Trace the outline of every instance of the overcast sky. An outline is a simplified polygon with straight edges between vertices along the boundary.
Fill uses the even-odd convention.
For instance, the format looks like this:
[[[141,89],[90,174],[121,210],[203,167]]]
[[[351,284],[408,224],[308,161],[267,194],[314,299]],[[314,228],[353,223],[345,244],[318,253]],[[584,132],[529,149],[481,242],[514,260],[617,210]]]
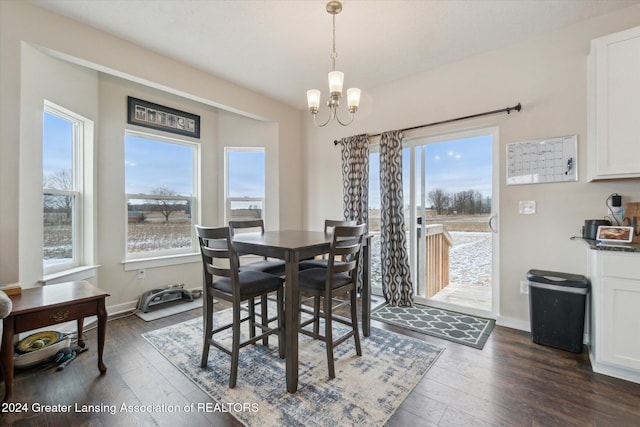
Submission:
[[[416,148],[416,157],[417,161],[416,172],[417,177],[415,183],[418,190],[418,205],[420,198],[419,191],[421,184],[421,156],[425,155],[426,185],[426,205],[431,206],[427,195],[432,190],[440,188],[447,193],[453,193],[469,190],[477,190],[485,197],[490,197],[492,185],[492,139],[490,135],[421,145]],[[378,209],[380,205],[379,187],[380,183],[379,172],[379,153],[371,154],[370,171],[370,207]],[[403,184],[405,205],[409,203],[410,169],[410,150],[406,147],[403,151]]]
[[[125,147],[125,180],[126,186],[125,191],[130,194],[151,194],[155,188],[164,187],[174,191],[179,195],[193,196],[193,177],[194,151],[192,146],[146,139],[138,136],[127,135]]]
[[[492,184],[492,143],[490,135],[421,145],[416,148],[416,158],[420,159],[424,152],[426,168],[426,194],[438,187],[448,193],[477,189],[484,197],[490,197]],[[193,149],[188,145],[151,141],[136,136],[128,135],[125,151],[126,192],[131,194],[144,193],[148,194],[156,187],[167,187],[182,195],[191,195],[193,191]],[[264,197],[265,158],[264,151],[249,150],[245,151],[228,151],[229,183],[229,197]],[[45,113],[45,135],[43,147],[43,170],[44,174],[71,167],[71,146],[69,142],[72,128],[68,122]],[[380,208],[379,185],[379,153],[372,153],[370,165],[370,208]],[[405,204],[409,202],[410,168],[409,148],[404,148],[403,153],[403,183]],[[417,177],[421,175],[421,163],[419,159],[416,169]],[[419,191],[421,183],[419,177],[415,183]]]

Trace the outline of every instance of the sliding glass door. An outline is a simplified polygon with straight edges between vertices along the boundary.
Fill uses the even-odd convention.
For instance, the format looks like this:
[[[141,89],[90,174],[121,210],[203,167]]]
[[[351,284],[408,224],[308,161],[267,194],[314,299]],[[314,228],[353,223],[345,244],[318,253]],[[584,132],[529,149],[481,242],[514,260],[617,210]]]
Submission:
[[[403,181],[406,231],[408,239],[412,278],[417,302],[477,314],[492,313],[497,294],[496,265],[497,255],[497,218],[494,214],[498,207],[497,188],[497,129],[489,128],[406,140],[403,152]],[[381,286],[379,275],[379,250],[376,244],[379,234],[379,154],[373,145],[370,160],[370,232],[374,234],[372,273],[374,291]]]

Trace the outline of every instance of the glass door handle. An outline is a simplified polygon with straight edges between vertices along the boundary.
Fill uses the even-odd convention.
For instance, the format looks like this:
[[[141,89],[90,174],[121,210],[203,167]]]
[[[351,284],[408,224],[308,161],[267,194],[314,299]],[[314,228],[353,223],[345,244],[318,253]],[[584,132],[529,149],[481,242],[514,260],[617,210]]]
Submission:
[[[489,218],[488,225],[491,231],[492,232],[497,234],[498,230],[497,229],[497,223],[494,223],[494,220],[497,220],[497,214],[494,214]]]

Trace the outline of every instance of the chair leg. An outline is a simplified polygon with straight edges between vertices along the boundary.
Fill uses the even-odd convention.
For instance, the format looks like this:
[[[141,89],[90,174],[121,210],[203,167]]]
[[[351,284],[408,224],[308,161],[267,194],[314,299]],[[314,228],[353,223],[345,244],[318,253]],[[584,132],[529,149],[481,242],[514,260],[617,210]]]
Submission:
[[[285,330],[284,315],[285,317],[284,308],[284,291],[281,286],[277,291],[277,310],[278,314],[277,325],[279,329],[278,338],[278,343],[279,357],[284,360],[285,356]]]
[[[325,327],[325,340],[327,356],[329,377],[332,379],[335,378],[335,371],[334,360],[333,347],[332,324],[332,299],[325,294],[324,299]]]
[[[317,336],[319,334],[320,308],[320,297],[321,296],[318,295],[314,296],[314,332]]]
[[[249,316],[249,332],[250,338],[252,338],[256,336],[255,318],[255,298],[250,298],[252,299],[247,300]]]
[[[362,356],[358,326],[357,313],[357,296],[356,291],[357,290],[353,289],[348,293],[350,293],[351,313],[351,317],[355,343],[356,348],[356,352],[358,356]]]
[[[209,341],[211,338],[213,327],[213,298],[207,294],[205,289],[205,304],[203,316],[203,347],[201,359],[201,368],[206,368],[207,366],[210,345]]]
[[[267,295],[262,295],[261,298],[261,317],[262,325],[266,327],[268,327],[269,326],[268,317],[267,299]],[[268,336],[263,339],[263,344],[264,346],[268,346],[269,340]]]
[[[229,384],[229,388],[234,388],[236,384],[239,359],[240,339],[240,306],[238,302],[234,302],[233,313],[232,340],[231,364]]]

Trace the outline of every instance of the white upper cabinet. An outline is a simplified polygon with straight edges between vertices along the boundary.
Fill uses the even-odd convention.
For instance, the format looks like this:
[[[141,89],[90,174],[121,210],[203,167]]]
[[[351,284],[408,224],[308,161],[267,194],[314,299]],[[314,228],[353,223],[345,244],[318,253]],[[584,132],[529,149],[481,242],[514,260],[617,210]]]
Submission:
[[[640,177],[640,26],[631,29],[592,40],[588,69],[588,180],[629,178]]]

